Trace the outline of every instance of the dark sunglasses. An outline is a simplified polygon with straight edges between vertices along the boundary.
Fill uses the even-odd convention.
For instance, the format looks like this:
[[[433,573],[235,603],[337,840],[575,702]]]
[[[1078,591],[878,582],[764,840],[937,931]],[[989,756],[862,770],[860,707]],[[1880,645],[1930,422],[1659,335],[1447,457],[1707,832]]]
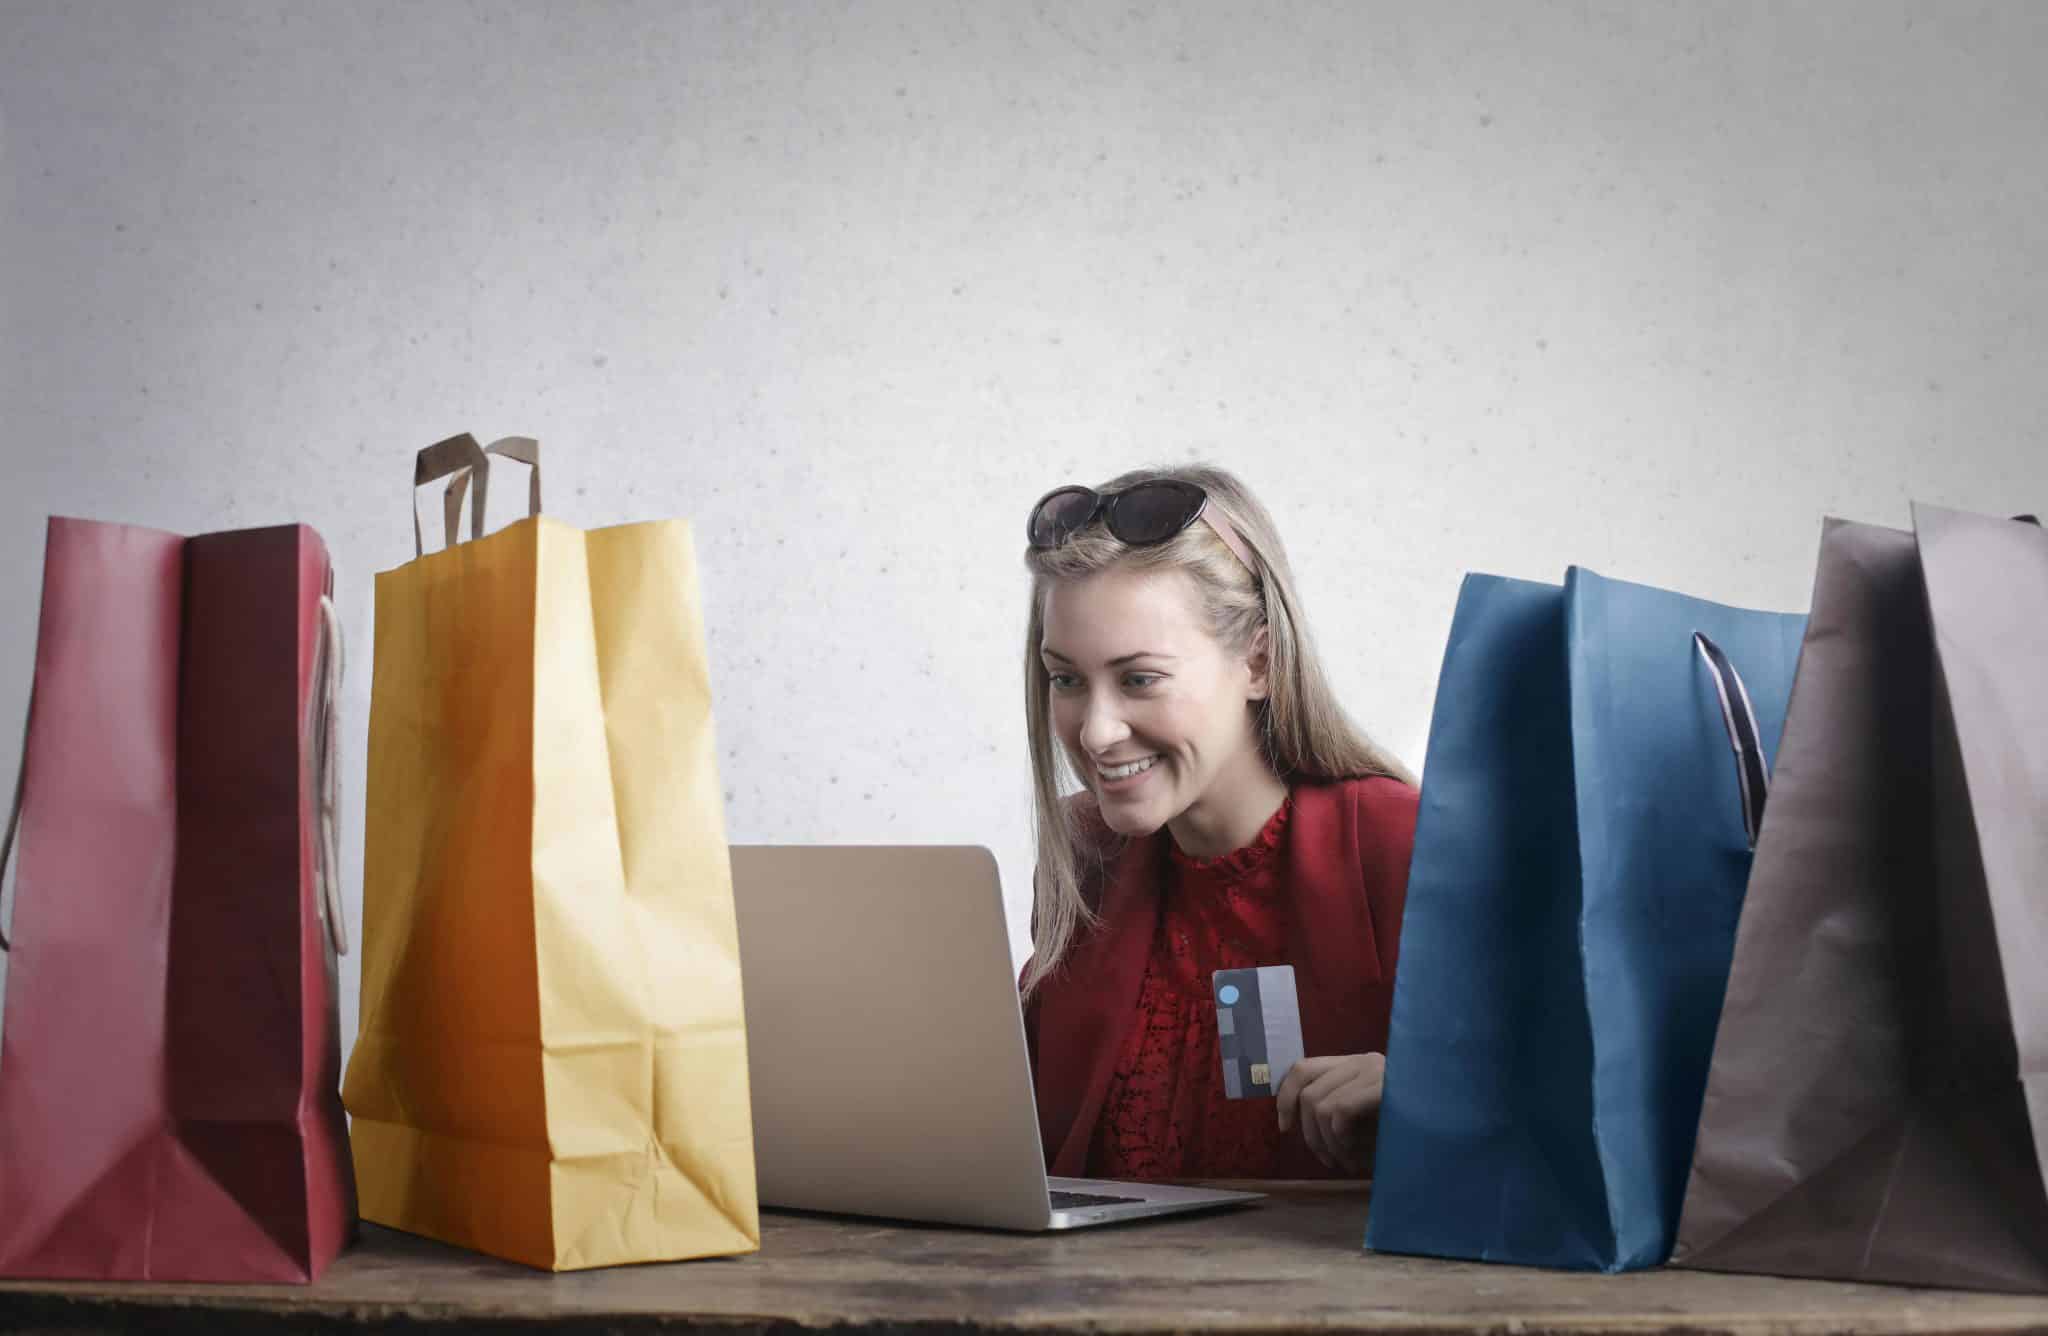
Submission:
[[[1027,541],[1033,549],[1045,550],[1059,547],[1100,516],[1111,535],[1129,546],[1149,546],[1167,541],[1201,519],[1249,571],[1256,572],[1244,543],[1222,512],[1209,508],[1206,490],[1195,484],[1170,478],[1137,483],[1121,491],[1104,493],[1079,485],[1062,486],[1048,493],[1033,506],[1027,524]]]

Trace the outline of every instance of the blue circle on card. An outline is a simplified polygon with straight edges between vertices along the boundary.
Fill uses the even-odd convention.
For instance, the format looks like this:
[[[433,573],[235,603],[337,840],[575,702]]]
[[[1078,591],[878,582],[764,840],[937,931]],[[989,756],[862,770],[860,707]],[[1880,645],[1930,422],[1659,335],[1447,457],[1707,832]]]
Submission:
[[[1234,985],[1227,984],[1219,991],[1219,1000],[1225,1005],[1234,1005],[1240,998],[1239,989]]]

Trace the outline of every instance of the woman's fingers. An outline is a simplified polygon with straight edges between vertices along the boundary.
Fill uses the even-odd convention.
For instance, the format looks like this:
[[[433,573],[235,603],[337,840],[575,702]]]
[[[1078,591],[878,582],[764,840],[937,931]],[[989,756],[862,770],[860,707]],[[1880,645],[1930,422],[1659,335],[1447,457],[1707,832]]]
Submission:
[[[1383,1094],[1384,1058],[1377,1053],[1302,1060],[1289,1073],[1278,1094],[1280,1127],[1284,1131],[1299,1121],[1304,1142],[1321,1163],[1332,1168],[1358,1173],[1366,1167],[1366,1143]]]
[[[1360,1077],[1334,1092],[1321,1111],[1326,1144],[1344,1169],[1355,1172],[1363,1167],[1361,1134],[1374,1092],[1372,1083]]]
[[[1303,1127],[1304,1138],[1311,1150],[1324,1165],[1333,1168],[1341,1167],[1341,1143],[1332,1135],[1331,1100],[1354,1077],[1353,1062],[1350,1056],[1316,1060],[1319,1065],[1309,1076],[1301,1092],[1298,1114]]]
[[[1327,1166],[1332,1166],[1331,1152],[1328,1147],[1322,1118],[1314,1106],[1304,1101],[1304,1109],[1300,1121],[1303,1139],[1318,1161]]]
[[[1281,1132],[1291,1131],[1300,1114],[1300,1100],[1306,1088],[1316,1079],[1322,1076],[1345,1059],[1338,1057],[1318,1057],[1298,1060],[1288,1072],[1276,1094],[1278,1125]]]

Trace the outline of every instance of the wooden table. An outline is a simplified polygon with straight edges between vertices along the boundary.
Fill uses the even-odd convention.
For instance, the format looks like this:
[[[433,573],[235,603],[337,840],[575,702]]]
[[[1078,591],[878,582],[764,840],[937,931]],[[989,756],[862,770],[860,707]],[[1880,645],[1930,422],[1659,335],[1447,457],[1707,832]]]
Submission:
[[[1852,1285],[1667,1270],[1611,1277],[1365,1254],[1363,1188],[1264,1185],[1277,1196],[1249,1209],[1040,1236],[1023,1236],[782,1213],[765,1215],[762,1252],[745,1258],[549,1275],[371,1226],[318,1285],[225,1287],[137,1283],[0,1283],[0,1330],[215,1332],[441,1330],[468,1327],[586,1332],[716,1331],[728,1336],[831,1327],[869,1332],[1138,1333],[1482,1331],[1525,1334],[1679,1329],[1690,1333],[1981,1332],[2048,1329],[2048,1299]]]

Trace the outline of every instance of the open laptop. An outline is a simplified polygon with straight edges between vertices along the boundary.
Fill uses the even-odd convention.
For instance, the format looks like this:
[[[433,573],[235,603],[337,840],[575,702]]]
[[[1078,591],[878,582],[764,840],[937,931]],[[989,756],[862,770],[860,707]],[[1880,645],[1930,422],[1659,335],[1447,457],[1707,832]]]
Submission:
[[[1260,1194],[1047,1177],[996,862],[985,848],[733,846],[731,853],[743,972],[759,1191],[763,1205],[1018,1230],[1062,1229],[1247,1202]]]

